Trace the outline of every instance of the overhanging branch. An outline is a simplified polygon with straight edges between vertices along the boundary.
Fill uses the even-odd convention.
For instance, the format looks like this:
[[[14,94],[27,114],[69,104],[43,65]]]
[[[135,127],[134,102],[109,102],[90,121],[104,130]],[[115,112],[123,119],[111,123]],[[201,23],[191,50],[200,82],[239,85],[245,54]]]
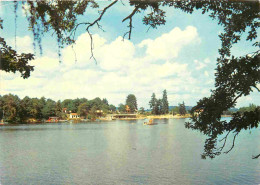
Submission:
[[[260,154],[259,154],[255,156],[252,156],[252,159],[256,159],[260,157]]]
[[[104,31],[99,23],[99,21],[100,21],[107,10],[108,9],[118,2],[118,0],[116,0],[114,1],[106,7],[104,8],[100,14],[100,15],[96,20],[91,23],[87,23],[89,24],[86,29],[87,33],[88,32],[91,42],[91,55],[90,60],[92,57],[95,61],[97,64],[97,62],[94,56],[93,51],[94,47],[92,34],[91,34],[89,29],[96,24],[100,30],[101,29],[103,31]]]
[[[224,143],[223,144],[221,148],[220,146],[220,151],[222,151],[225,146],[226,142],[228,136],[231,131],[229,131],[226,135],[225,137],[220,140],[220,142],[223,141],[224,138]]]
[[[228,153],[234,148],[236,136],[239,134],[237,132],[234,136],[232,145],[230,149],[227,151],[223,153],[227,154]]]
[[[123,38],[124,40],[124,38],[128,33],[128,39],[130,40],[131,39],[131,35],[133,26],[132,23],[132,19],[135,14],[138,10],[140,6],[136,6],[134,10],[133,9],[132,13],[122,20],[122,22],[127,21],[125,20],[129,19],[129,24],[128,28],[129,26],[129,31],[124,34]]]

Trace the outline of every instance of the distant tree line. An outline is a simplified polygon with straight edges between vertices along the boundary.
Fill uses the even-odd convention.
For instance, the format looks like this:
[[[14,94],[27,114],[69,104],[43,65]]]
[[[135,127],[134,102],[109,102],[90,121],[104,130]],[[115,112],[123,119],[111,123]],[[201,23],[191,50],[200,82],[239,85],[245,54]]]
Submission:
[[[61,119],[65,119],[67,118],[66,114],[72,112],[73,113],[78,113],[81,117],[88,118],[92,118],[96,116],[96,110],[102,110],[104,114],[111,112],[115,112],[117,108],[113,105],[108,103],[107,99],[102,99],[98,98],[98,97],[92,100],[89,100],[85,98],[70,99],[66,99],[63,101],[55,101],[51,99],[46,99],[45,97],[39,98],[30,98],[27,96],[22,99],[15,95],[9,94],[8,95],[0,96],[0,119],[4,119],[4,121],[13,123],[17,123],[26,122],[30,119],[43,120],[53,116],[58,117]],[[64,109],[66,107],[66,113]]]
[[[138,112],[142,114],[146,113],[143,107],[138,111],[137,100],[134,94],[129,94],[126,98],[126,104],[119,104],[118,108],[111,104],[109,104],[107,98],[101,99],[98,97],[92,100],[89,100],[85,98],[70,99],[66,99],[62,101],[58,100],[57,102],[51,99],[46,99],[45,97],[37,98],[31,98],[27,96],[21,99],[16,95],[8,94],[9,95],[0,96],[0,119],[4,119],[4,121],[12,123],[24,123],[31,119],[35,119],[40,121],[48,119],[50,117],[58,117],[61,119],[66,119],[68,113],[77,113],[81,117],[90,119],[97,117],[97,110],[102,110],[103,114],[119,112],[122,113],[133,113]],[[151,114],[158,115],[165,114],[169,114],[169,105],[167,97],[167,91],[164,89],[162,99],[157,99],[154,92],[149,103],[151,110]],[[231,115],[237,111],[243,113],[255,110],[258,106],[250,103],[248,107],[242,107],[238,109],[230,109],[223,113],[227,115]],[[184,102],[170,110],[173,115],[177,114],[184,115],[187,113],[185,106]]]
[[[175,107],[171,109],[171,113],[174,115],[178,114],[183,115],[185,115],[187,113],[184,101],[182,102],[184,103],[179,103],[177,107],[176,105]]]

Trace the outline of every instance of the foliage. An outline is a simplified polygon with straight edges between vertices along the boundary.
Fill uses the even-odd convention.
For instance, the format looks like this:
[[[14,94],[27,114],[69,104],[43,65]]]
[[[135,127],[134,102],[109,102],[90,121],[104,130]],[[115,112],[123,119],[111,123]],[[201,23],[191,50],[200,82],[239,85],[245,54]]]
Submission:
[[[140,111],[139,109],[140,114],[144,114],[145,112],[144,107],[140,107]]]
[[[249,106],[247,107],[243,107],[239,108],[239,110],[238,111],[243,114],[246,112],[254,111],[259,107],[254,104],[249,104]]]
[[[169,105],[167,95],[167,93],[166,88],[163,92],[162,105],[162,114],[168,114],[169,112]]]
[[[119,104],[118,109],[119,112],[122,113],[126,112],[125,107],[125,105],[123,104]]]
[[[116,107],[114,105],[110,104],[109,106],[109,110],[112,112],[116,112]]]
[[[47,119],[51,116],[56,116],[55,111],[56,113],[56,102],[50,99],[47,99],[45,105],[42,110],[42,114],[44,119]]]
[[[182,104],[179,104],[179,114],[181,115],[185,115],[186,114],[186,110],[184,100]]]
[[[60,118],[62,118],[62,111],[61,102],[59,99],[56,104],[55,115]]]
[[[134,94],[129,94],[126,99],[126,104],[129,108],[131,113],[135,112],[137,109],[138,111],[137,106],[137,100]]]
[[[151,101],[150,99],[149,104],[151,109],[151,113],[154,114],[158,114],[158,110],[159,110],[156,97],[154,92],[151,97]]]
[[[259,53],[254,55],[228,59],[219,60],[216,76],[216,90],[212,90],[212,95],[208,98],[204,98],[198,102],[196,106],[192,109],[192,113],[194,113],[198,110],[203,110],[203,112],[198,116],[193,116],[192,122],[186,124],[187,128],[197,129],[210,137],[206,140],[204,152],[202,155],[203,158],[208,157],[213,158],[218,155],[220,155],[225,146],[226,140],[222,140],[224,147],[217,147],[217,138],[224,133],[226,133],[226,138],[228,137],[230,132],[234,134],[233,142],[241,130],[257,128],[260,121],[260,117],[259,108],[254,111],[249,111],[242,114],[242,112],[237,112],[232,114],[232,118],[230,122],[222,121],[220,119],[223,112],[235,106],[238,98],[249,95],[253,91],[253,87],[258,90],[257,85],[260,81],[260,70]],[[234,148],[234,143],[231,148],[224,153],[230,152]]]
[[[163,107],[162,99],[158,99],[156,102],[156,107],[158,110],[156,114],[159,115],[161,115],[163,112],[162,113],[163,109],[162,111]]]
[[[39,121],[46,119],[53,116],[58,117],[62,119],[66,119],[66,115],[63,111],[63,108],[67,108],[67,112],[70,110],[76,109],[78,114],[83,117],[89,117],[96,118],[96,110],[103,110],[104,113],[109,109],[108,105],[103,102],[100,98],[96,98],[92,100],[88,100],[84,98],[78,99],[80,98],[74,99],[67,99],[61,102],[59,99],[56,103],[54,100],[48,99],[47,100],[43,97],[39,99],[37,98],[31,98],[27,96],[21,99],[17,96],[11,94],[7,94],[9,95],[0,96],[0,119],[3,119],[3,112],[4,110],[4,121],[12,123],[26,123],[30,119],[35,119]],[[115,106],[111,104],[110,106],[115,110]],[[70,107],[70,109],[68,109],[67,106]],[[101,107],[101,109],[98,108]]]
[[[172,107],[171,111],[173,115],[179,114],[180,112],[179,111],[179,107],[177,106],[173,108]]]
[[[18,122],[22,121],[20,116],[21,114],[20,100],[18,96],[13,95],[9,94],[10,95],[5,95],[1,98],[2,106],[1,108],[4,112],[4,121],[11,122]]]
[[[153,95],[152,93],[151,100],[150,99],[149,104],[151,109],[151,113],[155,115],[166,114],[170,113],[169,112],[169,105],[167,97],[167,91],[165,90],[163,91],[163,95],[162,99],[157,99],[154,92]]]
[[[86,119],[86,117],[90,111],[91,107],[89,102],[85,102],[87,103],[83,103],[79,105],[77,113],[82,117],[85,117]]]
[[[27,78],[31,75],[29,74],[34,70],[34,66],[29,65],[28,63],[29,61],[34,59],[34,55],[32,54],[24,54],[26,53],[19,54],[9,46],[6,43],[4,39],[5,38],[0,37],[0,70],[7,72],[11,72],[16,73],[14,72],[19,72],[21,73],[21,77],[26,78]]]
[[[103,100],[102,98],[102,103],[108,106],[109,106],[108,100],[105,98]]]

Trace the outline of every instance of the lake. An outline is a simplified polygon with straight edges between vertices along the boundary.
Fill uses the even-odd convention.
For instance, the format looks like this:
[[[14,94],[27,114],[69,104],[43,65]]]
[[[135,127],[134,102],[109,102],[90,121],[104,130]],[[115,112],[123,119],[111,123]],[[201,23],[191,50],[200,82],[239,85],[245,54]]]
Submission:
[[[200,155],[203,151],[204,141],[206,137],[199,132],[185,129],[185,119],[161,119],[156,121],[159,125],[147,126],[143,126],[143,120],[125,121],[117,121],[94,123],[64,124],[48,124],[4,126],[0,127],[0,184],[45,184],[43,185],[54,184],[208,184],[260,184],[260,159],[251,159],[252,155],[260,154],[260,133],[259,129],[253,130],[251,134],[247,130],[239,134],[236,141],[234,149],[228,154],[224,154],[212,160],[202,160]]]

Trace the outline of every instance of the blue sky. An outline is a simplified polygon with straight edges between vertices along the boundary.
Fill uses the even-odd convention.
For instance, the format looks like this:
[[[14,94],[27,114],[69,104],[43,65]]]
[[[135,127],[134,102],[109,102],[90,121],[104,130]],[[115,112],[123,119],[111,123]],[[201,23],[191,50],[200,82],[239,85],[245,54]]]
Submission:
[[[69,45],[62,50],[62,64],[58,62],[56,38],[47,32],[43,40],[43,53],[41,57],[37,49],[36,54],[36,59],[30,63],[35,66],[35,70],[29,79],[24,80],[17,74],[1,72],[0,91],[1,95],[9,93],[18,94],[21,98],[25,96],[36,97],[44,96],[56,100],[61,99],[83,97],[90,99],[97,97],[107,98],[110,103],[117,105],[124,102],[127,95],[131,93],[136,95],[138,102],[138,106],[148,108],[148,103],[153,92],[156,94],[157,98],[161,98],[163,89],[167,90],[170,105],[176,105],[184,100],[187,105],[195,105],[199,99],[210,95],[210,89],[214,88],[214,75],[220,42],[218,36],[223,28],[206,15],[201,15],[201,11],[196,11],[191,15],[172,8],[166,8],[166,25],[147,31],[148,27],[142,24],[142,17],[150,11],[138,13],[133,19],[134,27],[131,40],[122,41],[122,37],[127,30],[128,21],[122,23],[123,18],[129,15],[133,8],[128,5],[124,6],[119,1],[116,6],[112,7],[104,16],[100,24],[103,26],[104,32],[96,28],[90,29],[94,36],[94,54],[97,60],[97,65],[93,60],[89,60],[90,52],[90,40],[83,27],[78,30],[75,48],[78,60],[75,64],[74,53]],[[18,13],[17,36],[17,49],[21,52],[33,52],[33,40],[32,33],[28,31],[28,25],[25,15],[20,9]],[[0,33],[10,45],[14,46],[14,23],[13,4],[9,2],[1,2],[0,15],[4,20],[4,28]],[[235,45],[231,51],[236,55],[242,55],[252,51],[251,44],[242,40],[239,44]],[[249,96],[239,99],[237,107],[246,106],[250,103],[260,104],[259,94],[255,91]],[[96,10],[89,9],[85,15],[94,20],[98,15]],[[102,9],[107,3],[99,1]],[[79,17],[79,22],[85,17]]]

